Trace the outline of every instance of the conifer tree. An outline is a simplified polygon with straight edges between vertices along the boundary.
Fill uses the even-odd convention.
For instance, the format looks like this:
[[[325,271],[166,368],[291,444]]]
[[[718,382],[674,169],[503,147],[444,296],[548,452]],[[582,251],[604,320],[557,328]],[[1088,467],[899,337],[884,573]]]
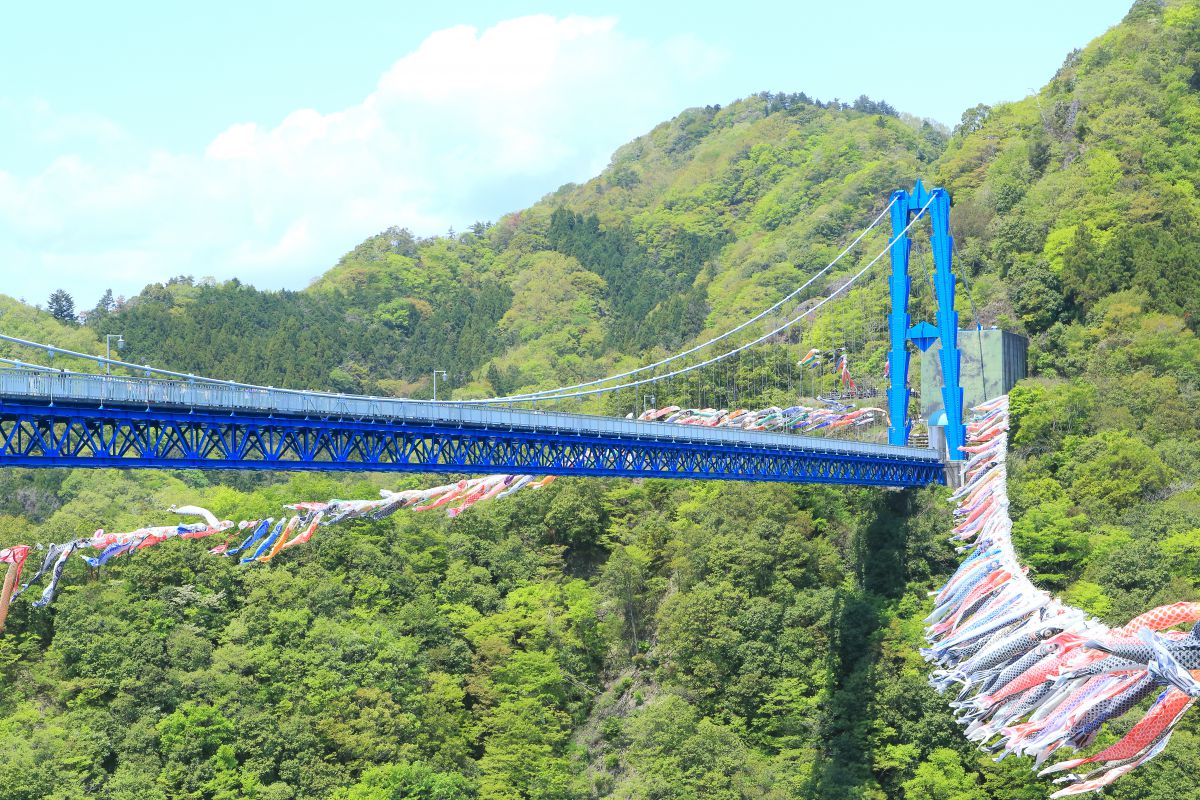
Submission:
[[[74,301],[71,295],[61,288],[51,294],[48,300],[48,310],[51,315],[64,324],[73,325],[77,323]]]

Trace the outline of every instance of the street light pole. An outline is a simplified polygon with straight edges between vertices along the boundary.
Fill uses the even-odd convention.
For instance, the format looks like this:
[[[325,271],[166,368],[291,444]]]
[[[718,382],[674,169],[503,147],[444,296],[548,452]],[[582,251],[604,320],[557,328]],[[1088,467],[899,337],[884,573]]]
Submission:
[[[433,370],[433,401],[437,403],[437,385],[438,375],[440,374],[444,381],[447,377],[447,372],[443,370]]]
[[[105,336],[106,354],[106,361],[105,365],[106,371],[106,375],[111,375],[111,366],[108,362],[111,358],[111,340],[116,338],[118,351],[123,350],[124,343],[123,334],[108,334]]]

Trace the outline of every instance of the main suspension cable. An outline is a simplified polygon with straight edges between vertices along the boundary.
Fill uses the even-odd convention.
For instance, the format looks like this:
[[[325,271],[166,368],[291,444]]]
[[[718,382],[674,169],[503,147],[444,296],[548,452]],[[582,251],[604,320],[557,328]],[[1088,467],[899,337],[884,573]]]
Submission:
[[[590,396],[635,387],[685,374],[721,361],[769,339],[811,315],[850,287],[888,252],[895,243],[904,237],[934,200],[935,193],[902,231],[898,234],[865,266],[849,280],[810,309],[756,339],[699,363],[666,373],[617,385],[549,395],[541,395],[531,399],[540,400]],[[447,402],[459,405],[491,404],[520,402],[524,397],[480,400],[456,400]]]
[[[872,230],[882,221],[896,201],[893,199],[865,229],[831,261],[802,285],[766,309],[736,326],[704,342],[651,364],[638,367],[629,371],[577,384],[532,392],[481,399],[474,402],[483,402],[492,403],[539,399],[557,395],[562,392],[585,388],[618,380],[666,365],[704,349],[742,330],[769,315],[797,296],[829,271],[844,257]]]

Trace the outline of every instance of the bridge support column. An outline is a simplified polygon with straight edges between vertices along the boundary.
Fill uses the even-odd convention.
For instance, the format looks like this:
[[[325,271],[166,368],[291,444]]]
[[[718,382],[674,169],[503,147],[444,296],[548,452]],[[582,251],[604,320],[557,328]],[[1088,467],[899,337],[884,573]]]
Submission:
[[[908,409],[910,393],[908,382],[910,354],[907,348],[907,336],[910,325],[909,302],[911,291],[911,280],[908,269],[911,240],[905,232],[910,214],[908,193],[900,189],[892,194],[891,220],[893,241],[890,251],[892,270],[889,282],[891,309],[889,316],[889,348],[888,359],[890,383],[887,389],[887,400],[889,420],[888,437],[889,445],[907,446],[911,427],[908,417]]]
[[[937,324],[941,346],[939,352],[943,376],[942,396],[946,417],[945,430],[948,458],[954,462],[966,458],[961,448],[966,444],[966,432],[963,420],[963,393],[960,382],[961,355],[958,345],[958,315],[955,309],[955,276],[952,270],[952,238],[949,232],[950,195],[943,189],[935,188],[930,211],[932,226],[931,243],[935,263],[934,284],[937,300]]]

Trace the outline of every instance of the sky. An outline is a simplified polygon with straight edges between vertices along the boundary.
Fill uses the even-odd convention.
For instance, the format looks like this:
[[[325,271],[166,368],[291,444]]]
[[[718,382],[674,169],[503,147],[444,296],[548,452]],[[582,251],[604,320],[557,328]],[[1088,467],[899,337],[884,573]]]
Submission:
[[[1007,0],[1004,4],[933,0],[911,5],[867,0],[828,2],[500,2],[226,2],[179,4],[115,0],[111,3],[24,3],[6,9],[0,43],[0,255],[0,292],[40,305],[58,287],[72,293],[79,308],[90,308],[106,288],[127,296],[174,275],[239,279],[264,289],[303,288],[360,241],[394,224],[429,237],[526,207],[564,183],[585,181],[603,168],[617,147],[690,106],[724,104],[758,91],[804,92],[825,100],[869,96],[952,127],[970,105],[1020,99],[1045,84],[1069,53],[1120,20],[1131,0]]]

